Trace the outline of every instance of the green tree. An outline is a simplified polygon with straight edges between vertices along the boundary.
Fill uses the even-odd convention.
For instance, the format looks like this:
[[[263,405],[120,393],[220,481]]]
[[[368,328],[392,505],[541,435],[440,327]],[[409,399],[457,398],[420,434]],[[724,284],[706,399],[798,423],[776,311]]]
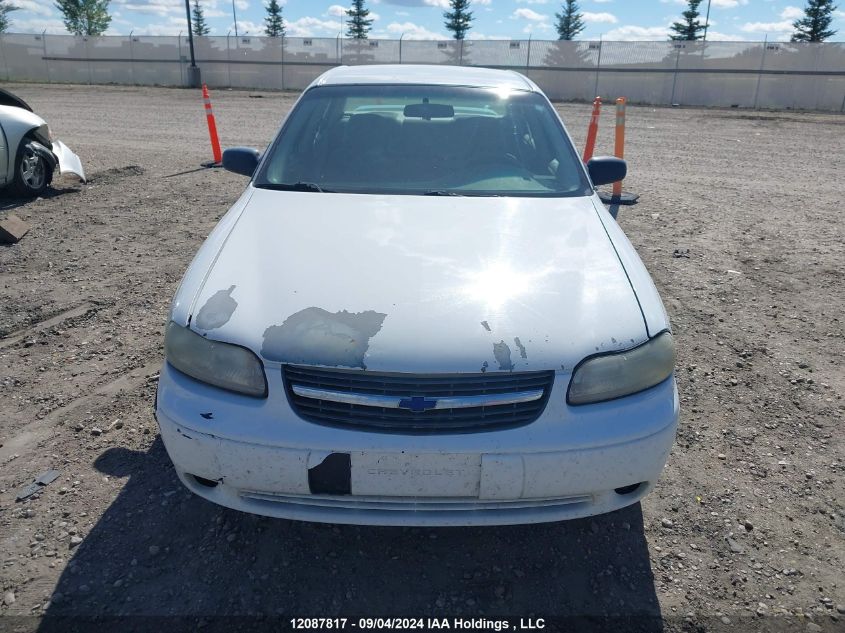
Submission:
[[[195,36],[205,36],[210,33],[210,29],[207,24],[204,17],[204,12],[198,0],[194,0],[194,5],[191,12],[192,13],[191,24],[194,37]]]
[[[10,20],[8,14],[21,8],[11,4],[6,0],[0,0],[0,33],[6,32],[10,24]]]
[[[579,6],[576,0],[565,0],[562,6],[561,13],[556,13],[557,22],[556,27],[559,36],[559,40],[573,40],[585,28]]]
[[[469,9],[470,4],[469,0],[450,0],[450,5],[451,11],[447,11],[443,15],[446,21],[445,24],[446,29],[452,33],[455,40],[463,40],[468,32],[471,28],[471,23],[474,19],[472,13]]]
[[[111,21],[111,17],[108,12],[109,0],[56,0],[55,6],[63,15],[63,21],[67,30],[73,35],[82,36],[99,36],[107,30]]]
[[[347,36],[356,39],[368,39],[368,34],[374,19],[368,18],[370,12],[364,5],[364,0],[353,0],[351,7],[345,12],[349,19],[347,21]]]
[[[832,14],[837,9],[832,0],[808,0],[807,5],[804,10],[805,16],[797,20],[792,24],[795,31],[790,40],[794,42],[822,42],[836,34],[837,30],[831,30],[830,26],[833,19]]]
[[[265,34],[271,37],[285,37],[285,27],[282,12],[282,8],[277,0],[271,0],[265,7],[266,11],[265,24]]]
[[[703,39],[703,34],[698,33],[704,31],[705,27],[699,19],[700,17],[699,6],[703,0],[688,0],[688,8],[682,13],[683,21],[673,23],[669,29],[675,33],[669,35],[670,40],[681,41],[694,41]]]

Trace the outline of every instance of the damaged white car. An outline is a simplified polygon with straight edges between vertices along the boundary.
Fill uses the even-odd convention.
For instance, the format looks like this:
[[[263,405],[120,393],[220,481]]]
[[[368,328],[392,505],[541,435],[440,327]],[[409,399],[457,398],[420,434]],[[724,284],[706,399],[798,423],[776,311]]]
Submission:
[[[60,141],[52,138],[52,134],[46,122],[32,111],[28,104],[10,92],[0,89],[0,187],[6,187],[10,194],[25,197],[35,197],[43,193],[51,182],[56,171],[63,175],[70,174],[85,182],[85,174],[79,157]]]
[[[239,147],[224,152],[224,167],[252,178],[242,196],[222,219],[193,260],[174,298],[165,339],[166,360],[160,376],[156,407],[161,436],[182,482],[196,494],[228,507],[264,515],[324,522],[389,525],[477,525],[554,521],[608,512],[636,502],[654,488],[674,440],[680,410],[674,376],[675,350],[668,318],[652,280],[625,235],[600,201],[594,187],[624,178],[624,161],[597,157],[584,166],[551,103],[531,81],[515,72],[436,66],[359,66],[330,69],[304,92],[266,153]]]

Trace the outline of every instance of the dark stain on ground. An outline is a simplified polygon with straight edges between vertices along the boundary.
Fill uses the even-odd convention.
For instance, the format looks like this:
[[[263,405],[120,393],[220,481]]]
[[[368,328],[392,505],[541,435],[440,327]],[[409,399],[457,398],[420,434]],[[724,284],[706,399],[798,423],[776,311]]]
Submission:
[[[88,179],[88,184],[94,184],[99,185],[108,184],[112,184],[126,178],[140,176],[147,172],[143,167],[135,165],[128,166],[112,168],[93,173]]]

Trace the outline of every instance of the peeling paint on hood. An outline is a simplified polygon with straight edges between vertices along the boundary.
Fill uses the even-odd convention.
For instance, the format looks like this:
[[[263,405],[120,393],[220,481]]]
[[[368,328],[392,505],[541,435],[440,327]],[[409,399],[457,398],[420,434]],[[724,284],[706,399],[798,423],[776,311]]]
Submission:
[[[498,343],[493,343],[493,354],[500,370],[513,370],[514,366],[511,360],[511,351],[508,345],[503,340]]]
[[[246,346],[271,362],[295,362],[383,371],[447,373],[489,370],[547,370],[573,366],[600,346],[609,351],[646,341],[646,327],[636,297],[591,198],[437,197],[286,192],[250,188],[245,208],[225,239],[213,242],[220,250],[215,258],[197,256],[210,264],[201,287],[193,289],[192,326],[202,334],[200,313],[208,304],[210,323],[222,322],[233,294],[238,306],[214,332],[214,338]]]
[[[370,310],[359,313],[342,312],[332,313],[317,307],[311,307],[289,316],[281,326],[269,326],[264,332],[261,355],[269,360],[296,364],[367,368],[364,362],[370,339],[378,333],[387,315]]]
[[[211,330],[221,327],[227,323],[232,316],[237,306],[237,302],[231,296],[236,287],[235,285],[231,285],[228,289],[220,290],[210,296],[198,313],[196,319],[196,327],[203,330]]]

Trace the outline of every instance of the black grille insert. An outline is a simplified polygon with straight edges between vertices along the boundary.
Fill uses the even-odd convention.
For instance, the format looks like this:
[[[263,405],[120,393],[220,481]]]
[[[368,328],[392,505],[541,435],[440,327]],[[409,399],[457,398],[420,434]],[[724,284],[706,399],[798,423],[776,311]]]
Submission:
[[[355,370],[329,369],[289,365],[284,365],[282,371],[288,399],[295,412],[304,419],[322,424],[384,432],[424,434],[429,433],[462,433],[514,427],[527,424],[539,417],[546,405],[554,379],[554,371],[454,374],[423,374],[383,373]],[[346,403],[304,396],[294,393],[294,386],[338,392],[407,398],[420,397],[435,399],[439,398],[543,391],[540,398],[526,402],[457,408],[431,409],[424,411]]]

